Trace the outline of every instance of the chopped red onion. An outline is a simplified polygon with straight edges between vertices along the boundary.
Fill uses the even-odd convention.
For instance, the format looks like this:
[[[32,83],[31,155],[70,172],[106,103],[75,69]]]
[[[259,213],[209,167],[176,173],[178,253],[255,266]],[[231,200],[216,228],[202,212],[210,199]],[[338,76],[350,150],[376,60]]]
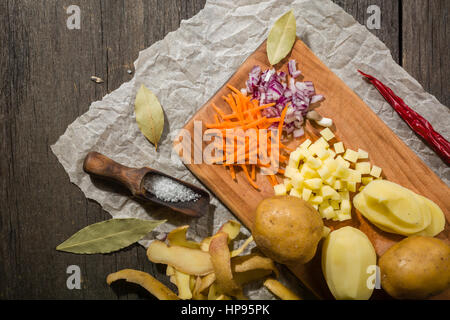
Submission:
[[[263,71],[259,66],[253,67],[249,74],[249,77],[246,83],[246,87],[240,91],[243,93],[251,94],[252,98],[259,100],[260,105],[275,103],[274,107],[263,109],[262,114],[266,117],[271,118],[280,117],[283,110],[289,103],[290,105],[285,118],[284,131],[288,134],[296,132],[296,135],[300,135],[304,120],[309,110],[311,104],[316,103],[324,99],[324,96],[316,93],[314,85],[311,81],[297,82],[294,80],[302,73],[297,69],[295,60],[290,60],[288,64],[289,80],[285,72],[277,72],[274,68]],[[270,128],[277,128],[279,123],[273,123]]]

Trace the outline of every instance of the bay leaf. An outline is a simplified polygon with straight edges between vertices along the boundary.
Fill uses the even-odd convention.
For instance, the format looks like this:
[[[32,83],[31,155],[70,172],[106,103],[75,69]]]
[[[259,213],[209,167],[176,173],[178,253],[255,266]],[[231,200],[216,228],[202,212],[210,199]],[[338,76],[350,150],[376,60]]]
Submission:
[[[139,128],[146,138],[157,147],[157,146],[162,134],[164,126],[164,115],[163,110],[157,97],[147,88],[142,84],[136,96],[135,103],[135,110],[136,120]]]
[[[58,246],[56,250],[80,254],[87,254],[108,253],[122,249],[140,240],[155,228],[167,220],[154,221],[129,218],[123,219],[112,219],[90,225],[82,229]]]
[[[294,14],[292,10],[290,10],[276,21],[269,33],[267,44],[267,53],[269,61],[271,65],[275,65],[287,56],[292,49],[296,38],[296,22]]]

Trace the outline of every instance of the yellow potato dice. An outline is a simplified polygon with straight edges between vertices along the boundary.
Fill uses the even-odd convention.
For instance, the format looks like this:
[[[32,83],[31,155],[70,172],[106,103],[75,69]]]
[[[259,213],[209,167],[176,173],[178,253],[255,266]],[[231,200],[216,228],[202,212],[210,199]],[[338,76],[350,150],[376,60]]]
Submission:
[[[314,190],[319,190],[321,187],[323,182],[322,181],[320,178],[315,178],[313,179],[309,179],[304,181],[304,185],[308,188]]]
[[[302,150],[298,149],[294,151],[290,154],[289,161],[289,166],[291,167],[298,168],[301,158],[302,158],[301,151]]]
[[[298,173],[298,169],[291,167],[288,166],[285,171],[285,177],[293,179],[292,178],[296,175],[294,174]]]
[[[302,198],[304,201],[308,201],[310,198],[312,194],[312,190],[307,188],[304,188],[302,192]]]
[[[300,173],[301,172],[296,172],[295,174],[294,172],[291,182],[292,186],[296,189],[301,189],[303,184],[304,178]]]
[[[322,165],[322,161],[320,159],[313,157],[309,157],[306,162],[309,167],[313,169],[317,169],[321,167]]]
[[[363,185],[367,185],[375,179],[372,177],[362,177],[362,183]]]
[[[324,199],[320,196],[315,196],[309,200],[309,203],[314,204],[320,205],[323,201]]]
[[[347,169],[349,173],[349,175],[346,180],[348,182],[353,183],[361,183],[362,179],[361,174],[359,171],[351,169]]]
[[[339,155],[339,156],[336,157],[336,159],[337,163],[342,165],[347,168],[349,168],[351,164]]]
[[[318,173],[313,169],[311,168],[306,164],[304,164],[301,169],[300,172],[301,175],[306,179],[310,179],[319,177]]]
[[[340,209],[343,214],[351,214],[351,205],[350,200],[344,199],[344,201],[343,199],[341,203],[341,207]]]
[[[341,180],[337,179],[336,180],[333,185],[333,188],[336,190],[342,190],[343,186],[343,184]]]
[[[321,166],[317,171],[317,172],[322,179],[325,180],[330,178],[334,178],[332,176],[332,172],[330,172],[329,168],[326,166]]]
[[[319,209],[319,205],[313,205],[312,205],[314,209],[315,207],[315,210],[318,210]]]
[[[331,176],[325,180],[324,179],[324,183],[325,183],[330,186],[334,188],[335,190],[339,188],[335,188],[336,178],[332,176]]]
[[[357,188],[356,190],[356,184],[358,183],[354,182],[350,182],[348,181],[346,182],[348,191],[352,192],[356,192]]]
[[[335,215],[334,209],[332,207],[328,202],[322,203],[324,204],[319,205],[319,211],[324,219],[333,219]]]
[[[307,148],[301,148],[299,149],[300,151],[300,159],[302,160],[307,158],[313,155],[311,153]]]
[[[306,149],[311,146],[312,142],[310,139],[308,139],[304,141],[300,146],[301,147],[299,148]]]
[[[346,200],[350,200],[350,198],[349,191],[341,191],[343,192],[339,192],[339,194],[341,197],[341,199]]]
[[[331,199],[330,204],[334,210],[338,210],[340,209],[340,205],[341,201],[336,200],[332,200]]]
[[[336,171],[334,172],[334,176],[337,178],[346,179],[348,178],[350,174],[349,171],[350,169],[347,168],[341,164],[338,164]]]
[[[325,140],[328,141],[332,140],[335,136],[333,132],[328,128],[325,129],[320,132],[320,133]]]
[[[292,183],[290,179],[287,178],[283,180],[284,185],[286,186],[286,190],[289,191],[293,188],[293,187]]]
[[[369,157],[369,156],[368,152],[365,151],[361,149],[358,149],[358,159],[368,159]]]
[[[296,189],[291,189],[289,195],[294,197],[301,198],[302,198],[302,194],[300,194],[300,192]]]
[[[343,142],[337,142],[339,143],[335,143],[333,147],[334,147],[334,152],[335,150],[336,154],[341,154],[345,152],[345,148],[344,147]]]
[[[323,162],[323,166],[326,166],[329,170],[332,174],[333,173],[336,171],[338,164],[339,163],[335,160],[330,158],[328,159],[327,159]]]
[[[358,171],[363,175],[366,174],[370,174],[371,170],[371,164],[368,162],[359,162],[361,163],[356,163],[355,168]]]
[[[337,214],[338,221],[342,222],[344,221],[351,220],[351,214],[344,213],[341,211],[340,210]]]
[[[358,152],[354,151],[350,149],[347,149],[345,153],[343,158],[346,160],[351,161],[349,162],[356,163],[357,161],[359,156]]]
[[[280,184],[275,186],[274,187],[275,195],[280,196],[285,195],[287,194],[287,190],[285,185],[284,184]]]
[[[328,158],[329,155],[328,150],[324,149],[318,149],[316,153],[317,157],[320,159],[324,159]]]
[[[374,165],[371,170],[370,175],[376,178],[379,178],[381,176],[382,170],[380,167]]]
[[[324,199],[330,199],[334,196],[339,196],[339,194],[334,189],[327,185],[325,185],[321,187],[321,195],[323,198]]]

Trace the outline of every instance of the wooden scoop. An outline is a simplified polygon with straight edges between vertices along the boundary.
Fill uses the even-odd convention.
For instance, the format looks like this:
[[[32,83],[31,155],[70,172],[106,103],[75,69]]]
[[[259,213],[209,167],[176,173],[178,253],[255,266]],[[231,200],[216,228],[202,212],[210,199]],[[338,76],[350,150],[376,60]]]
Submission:
[[[210,197],[207,192],[193,185],[167,175],[163,173],[147,167],[141,168],[131,168],[124,166],[97,152],[90,152],[85,158],[83,166],[84,171],[92,175],[117,182],[129,189],[133,196],[137,198],[171,208],[175,211],[185,214],[189,216],[198,217],[202,215],[209,210]],[[158,198],[151,192],[144,187],[146,181],[152,175],[157,175],[168,178],[188,188],[200,196],[197,200],[193,201],[177,202],[172,202],[164,201]]]

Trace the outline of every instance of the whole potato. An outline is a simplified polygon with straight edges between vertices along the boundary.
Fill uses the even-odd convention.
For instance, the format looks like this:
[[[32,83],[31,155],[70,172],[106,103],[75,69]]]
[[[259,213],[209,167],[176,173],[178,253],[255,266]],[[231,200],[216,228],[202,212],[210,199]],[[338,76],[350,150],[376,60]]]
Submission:
[[[253,226],[252,231],[255,242],[265,255],[280,263],[285,264],[297,263],[304,264],[311,260],[315,255],[318,243],[322,237],[324,228],[324,224],[320,215],[310,204],[298,198],[289,196],[278,196],[263,200],[258,206],[256,212],[256,217]]]
[[[379,264],[381,275],[381,284],[384,290],[393,297],[399,299],[423,299],[439,293],[450,287],[450,248],[447,244],[440,240],[435,238],[419,236],[412,236],[401,241],[390,248],[379,260]]]

